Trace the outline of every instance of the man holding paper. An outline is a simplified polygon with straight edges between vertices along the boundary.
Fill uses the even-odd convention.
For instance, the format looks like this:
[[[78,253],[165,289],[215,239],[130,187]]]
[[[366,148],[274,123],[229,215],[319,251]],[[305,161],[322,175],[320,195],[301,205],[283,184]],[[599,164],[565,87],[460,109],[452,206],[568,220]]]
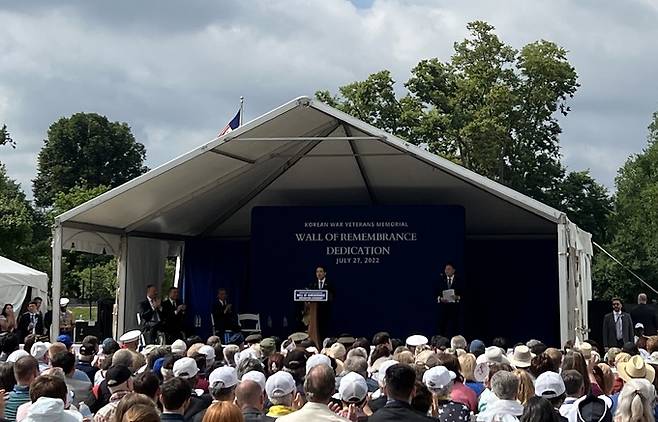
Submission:
[[[449,338],[460,333],[461,325],[461,307],[460,303],[462,290],[464,290],[463,281],[456,273],[455,266],[451,263],[447,263],[441,276],[436,293],[436,300],[439,305],[439,334]]]

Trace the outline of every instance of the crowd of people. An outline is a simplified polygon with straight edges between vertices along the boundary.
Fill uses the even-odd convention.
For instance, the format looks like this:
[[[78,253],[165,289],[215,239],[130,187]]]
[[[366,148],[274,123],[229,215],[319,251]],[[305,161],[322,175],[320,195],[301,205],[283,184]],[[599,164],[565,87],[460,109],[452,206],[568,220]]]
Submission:
[[[401,341],[382,331],[370,339],[345,334],[316,345],[305,332],[297,332],[284,339],[252,334],[225,345],[217,335],[204,340],[196,336],[175,340],[172,344],[139,346],[142,332],[135,330],[122,335],[118,341],[87,336],[80,345],[74,345],[69,334],[62,334],[52,343],[34,332],[22,340],[16,332],[5,332],[0,341],[0,416],[5,421],[68,421],[121,422],[179,421],[220,422],[267,421],[293,422],[300,421],[430,421],[453,422],[476,421],[568,422],[584,421],[653,422],[657,413],[655,384],[658,361],[658,336],[644,336],[616,347],[604,349],[593,341],[568,343],[561,348],[549,347],[538,340],[509,345],[500,337],[487,346],[482,340],[453,337],[413,335]]]

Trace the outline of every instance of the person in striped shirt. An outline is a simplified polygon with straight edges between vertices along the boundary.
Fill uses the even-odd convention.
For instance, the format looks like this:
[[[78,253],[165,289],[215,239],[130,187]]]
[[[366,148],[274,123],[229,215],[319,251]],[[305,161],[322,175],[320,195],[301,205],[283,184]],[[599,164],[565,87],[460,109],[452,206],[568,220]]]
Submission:
[[[16,420],[16,413],[19,406],[23,404],[31,401],[29,391],[30,385],[38,375],[38,362],[33,356],[23,356],[14,363],[14,373],[17,383],[12,392],[10,392],[9,397],[5,405],[5,417],[8,421],[12,422]]]

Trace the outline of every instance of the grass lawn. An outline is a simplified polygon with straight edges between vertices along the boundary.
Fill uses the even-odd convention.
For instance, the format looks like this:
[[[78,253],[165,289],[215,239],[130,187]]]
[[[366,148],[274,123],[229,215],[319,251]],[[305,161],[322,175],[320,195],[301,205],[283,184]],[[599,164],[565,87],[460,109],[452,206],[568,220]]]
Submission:
[[[92,320],[97,321],[97,305],[94,303],[91,310],[91,320],[89,314],[89,305],[84,306],[68,307],[73,312],[75,320],[82,320],[87,321]]]

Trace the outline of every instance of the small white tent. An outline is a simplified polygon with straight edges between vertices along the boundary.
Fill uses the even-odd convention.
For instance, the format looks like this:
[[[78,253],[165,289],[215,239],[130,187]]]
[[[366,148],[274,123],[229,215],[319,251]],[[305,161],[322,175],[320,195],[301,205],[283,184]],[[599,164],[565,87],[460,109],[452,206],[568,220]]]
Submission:
[[[32,287],[31,294],[31,298],[40,297],[44,300],[44,305],[47,305],[48,278],[47,274],[0,256],[0,306],[7,304],[12,304],[17,313],[26,297],[28,291],[28,287]],[[43,306],[44,310],[47,307]]]

